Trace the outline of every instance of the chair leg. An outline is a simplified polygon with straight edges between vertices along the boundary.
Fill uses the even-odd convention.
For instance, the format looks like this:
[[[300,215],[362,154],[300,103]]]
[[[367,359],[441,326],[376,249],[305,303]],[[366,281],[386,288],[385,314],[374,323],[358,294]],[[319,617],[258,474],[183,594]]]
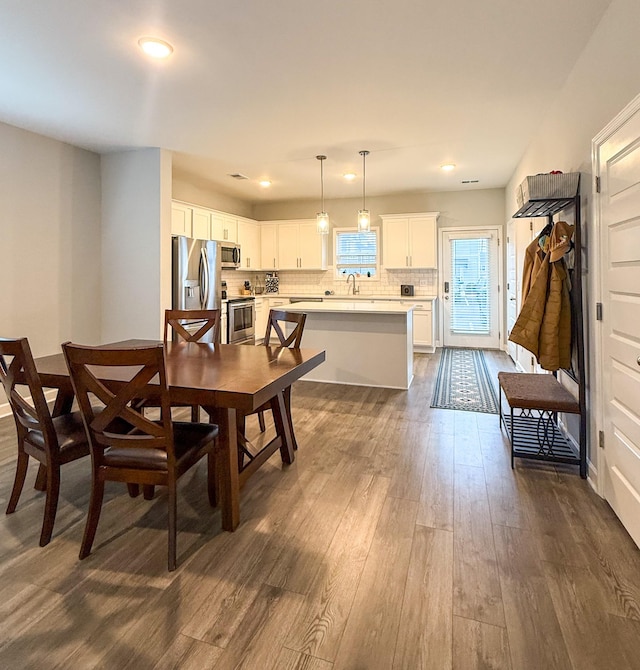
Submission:
[[[47,470],[47,488],[44,517],[39,546],[45,546],[50,542],[56,515],[59,497],[60,479],[60,467],[59,463],[49,463]]]
[[[199,406],[196,405],[191,407],[191,421],[196,423],[199,422],[200,418],[200,410]]]
[[[155,488],[154,485],[143,485],[143,496],[145,500],[152,500],[154,497],[155,492]]]
[[[87,557],[90,553],[95,536],[101,512],[104,490],[104,482],[98,476],[98,472],[93,472],[89,509],[81,546],[79,557],[81,560]]]
[[[176,568],[177,540],[177,482],[173,479],[168,482],[168,570],[173,572]]]
[[[207,454],[207,483],[208,499],[211,506],[215,508],[217,504],[216,472],[215,465],[215,451],[213,450]]]
[[[258,414],[258,419],[260,430],[261,432],[265,432],[266,428],[265,422],[264,413],[263,411],[259,411]]]
[[[12,514],[15,510],[22,491],[28,467],[29,457],[25,452],[19,450],[14,482],[12,491],[8,505],[6,510],[6,514]]]

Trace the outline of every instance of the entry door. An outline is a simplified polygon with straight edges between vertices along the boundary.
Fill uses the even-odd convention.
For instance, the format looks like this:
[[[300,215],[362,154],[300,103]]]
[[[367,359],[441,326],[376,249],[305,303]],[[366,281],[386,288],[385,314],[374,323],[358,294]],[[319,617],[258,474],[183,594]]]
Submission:
[[[598,156],[601,191],[599,198],[602,294],[603,301],[602,354],[601,368],[603,376],[605,451],[604,495],[636,543],[640,546],[640,108],[599,147]]]
[[[443,344],[449,346],[498,349],[500,345],[499,316],[499,304],[498,229],[465,231],[443,231]]]

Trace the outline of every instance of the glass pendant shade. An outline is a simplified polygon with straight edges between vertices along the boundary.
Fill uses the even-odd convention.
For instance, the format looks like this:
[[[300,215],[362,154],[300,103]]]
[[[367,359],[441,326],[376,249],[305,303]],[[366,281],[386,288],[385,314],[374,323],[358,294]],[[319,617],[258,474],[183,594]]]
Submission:
[[[330,226],[329,216],[324,207],[324,187],[323,166],[323,162],[327,157],[323,155],[319,155],[315,157],[320,161],[321,171],[321,205],[322,211],[317,214],[317,233],[322,234],[328,234]]]
[[[365,209],[358,210],[358,223],[357,228],[358,232],[370,232],[370,214],[369,210]]]
[[[366,150],[363,150],[359,152],[363,159],[363,207],[358,211],[357,228],[357,232],[370,232],[370,213],[368,209],[366,209],[366,157],[370,152]]]
[[[317,232],[320,234],[328,234],[330,225],[329,222],[329,215],[325,211],[317,213]]]

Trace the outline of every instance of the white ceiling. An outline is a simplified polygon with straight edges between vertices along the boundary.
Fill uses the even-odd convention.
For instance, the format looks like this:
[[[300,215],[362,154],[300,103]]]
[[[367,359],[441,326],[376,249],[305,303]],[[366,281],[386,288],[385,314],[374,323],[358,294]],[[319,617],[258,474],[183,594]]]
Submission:
[[[325,198],[360,196],[363,182],[345,183],[340,176],[350,170],[362,175],[360,149],[367,149],[367,194],[504,187],[537,128],[547,105],[558,92],[611,0],[463,0],[439,2],[432,0],[180,0],[3,0],[0,6],[0,120],[99,152],[156,145],[174,151],[174,169],[220,192],[252,202],[320,196],[320,172],[316,154],[325,154]],[[151,62],[138,50],[137,39],[150,34],[171,41],[176,51],[167,62]],[[256,181],[264,176],[274,181],[271,189],[261,189]],[[449,161],[459,167],[445,175],[438,166]],[[227,175],[238,171],[250,177],[248,181],[236,181]],[[479,179],[478,185],[463,187],[462,179]]]

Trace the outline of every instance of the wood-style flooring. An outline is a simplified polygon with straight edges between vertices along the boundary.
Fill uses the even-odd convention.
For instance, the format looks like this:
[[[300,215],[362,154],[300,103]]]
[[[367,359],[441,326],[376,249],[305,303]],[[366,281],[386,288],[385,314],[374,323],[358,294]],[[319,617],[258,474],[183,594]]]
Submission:
[[[234,534],[220,531],[220,513],[207,505],[204,462],[180,481],[178,511],[178,570],[166,572],[166,493],[160,489],[153,501],[129,498],[123,485],[109,484],[92,556],[81,562],[77,558],[88,499],[89,461],[71,463],[63,468],[60,504],[51,544],[38,547],[45,497],[33,489],[36,467],[32,467],[16,514],[0,517],[0,668],[190,670],[241,668],[252,670],[435,670],[488,668],[586,670],[640,668],[640,553],[608,506],[573,469],[519,461],[512,472],[507,444],[496,415],[429,409],[439,354],[416,356],[416,380],[408,392],[299,382],[293,390],[294,420],[300,448],[293,466],[283,467],[277,453],[242,490],[241,525]],[[11,417],[0,420],[0,507],[5,509],[14,475],[15,431]],[[495,352],[486,356],[493,373],[511,367],[505,355]]]

